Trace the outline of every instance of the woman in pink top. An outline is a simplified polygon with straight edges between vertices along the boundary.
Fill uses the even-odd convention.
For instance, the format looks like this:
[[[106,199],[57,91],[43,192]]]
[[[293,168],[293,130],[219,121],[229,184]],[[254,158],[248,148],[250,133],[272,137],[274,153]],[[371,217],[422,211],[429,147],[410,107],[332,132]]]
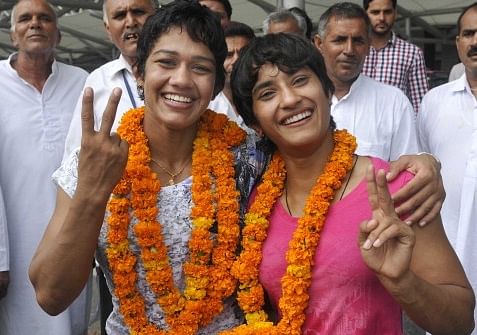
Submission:
[[[241,254],[233,269],[240,282],[238,298],[246,316],[248,325],[241,328],[242,334],[324,334],[402,334],[401,317],[402,309],[421,327],[434,334],[469,334],[473,328],[474,295],[463,270],[446,237],[439,217],[424,228],[406,225],[396,214],[390,195],[404,186],[413,176],[405,171],[388,186],[385,177],[388,163],[375,158],[353,155],[353,137],[337,130],[330,115],[330,100],[334,88],[327,75],[322,57],[309,42],[290,34],[270,34],[252,41],[238,61],[231,76],[234,102],[246,123],[263,135],[267,145],[275,154],[268,171],[263,175],[263,183],[255,189],[245,221]],[[267,322],[258,279],[264,288],[272,310],[270,318],[276,325]]]

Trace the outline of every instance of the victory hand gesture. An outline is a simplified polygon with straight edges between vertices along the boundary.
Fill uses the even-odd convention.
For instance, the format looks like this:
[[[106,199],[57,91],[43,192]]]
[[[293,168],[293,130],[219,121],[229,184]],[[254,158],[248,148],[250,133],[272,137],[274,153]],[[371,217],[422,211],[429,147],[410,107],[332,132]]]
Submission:
[[[124,141],[115,133],[111,133],[112,126],[114,122],[117,108],[121,95],[121,91],[118,87],[114,89],[109,99],[103,115],[101,125],[99,131],[95,131],[94,126],[94,117],[93,106],[94,94],[92,88],[86,88],[83,95],[81,120],[82,118],[82,134],[81,147],[79,156],[78,179],[77,193],[80,192],[86,193],[88,196],[107,201],[113,189],[120,179],[126,166],[128,154],[128,144]]]
[[[368,196],[372,211],[372,219],[361,223],[359,241],[362,256],[364,261],[370,269],[374,271],[380,277],[384,277],[391,280],[398,280],[409,271],[413,248],[415,243],[415,237],[412,228],[399,219],[395,211],[391,197],[388,189],[384,170],[380,170],[375,174],[374,169],[371,165],[366,172],[366,176],[368,191]]]

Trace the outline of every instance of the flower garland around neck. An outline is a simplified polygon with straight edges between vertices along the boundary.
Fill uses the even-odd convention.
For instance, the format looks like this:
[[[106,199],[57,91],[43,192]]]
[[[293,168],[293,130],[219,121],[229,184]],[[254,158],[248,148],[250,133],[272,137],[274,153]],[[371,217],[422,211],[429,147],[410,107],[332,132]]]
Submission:
[[[150,167],[151,157],[147,138],[143,130],[144,107],[130,110],[123,117],[117,133],[129,144],[128,162],[122,178],[113,191],[107,208],[110,213],[108,220],[108,247],[106,251],[114,285],[114,293],[119,301],[119,310],[131,334],[194,334],[223,310],[222,300],[234,293],[236,282],[230,270],[234,260],[239,237],[239,194],[236,189],[233,154],[231,148],[242,143],[246,135],[235,123],[229,122],[226,116],[206,111],[200,120],[192,157],[192,199],[194,206],[191,211],[192,230],[188,245],[190,258],[184,263],[185,287],[182,294],[175,285],[167,251],[157,217],[159,211],[157,201],[161,184]],[[148,285],[155,294],[157,302],[164,313],[168,329],[160,329],[148,320],[144,298],[137,289],[138,274],[135,269],[139,256],[142,260]],[[131,224],[131,214],[138,219],[133,228],[136,240],[140,248],[140,255],[136,256],[129,246],[128,230]],[[218,233],[214,240],[210,228],[216,223]]]
[[[220,334],[253,335],[296,335],[301,334],[301,328],[305,320],[305,311],[308,305],[308,289],[311,283],[312,276],[313,260],[325,222],[327,213],[336,191],[340,188],[343,180],[352,168],[354,151],[356,147],[356,142],[354,137],[345,131],[340,130],[334,132],[334,149],[322,173],[317,180],[309,195],[304,208],[304,215],[298,220],[297,227],[292,236],[286,256],[287,264],[285,275],[281,278],[282,294],[279,303],[281,318],[277,325],[269,321],[266,313],[263,309],[264,301],[264,291],[262,286],[259,282],[259,268],[262,256],[262,246],[267,237],[268,222],[273,206],[283,192],[286,176],[285,164],[279,153],[275,154],[257,189],[257,194],[245,218],[245,226],[242,232],[242,251],[232,268],[232,273],[239,281],[238,299],[240,306],[245,313],[247,323]]]

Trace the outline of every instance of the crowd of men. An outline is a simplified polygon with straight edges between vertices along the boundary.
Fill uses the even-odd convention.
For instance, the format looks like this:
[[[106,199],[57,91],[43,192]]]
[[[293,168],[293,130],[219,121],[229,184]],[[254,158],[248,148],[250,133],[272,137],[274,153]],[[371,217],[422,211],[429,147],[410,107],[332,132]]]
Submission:
[[[113,87],[121,87],[123,92],[113,130],[117,127],[122,113],[133,107],[142,105],[142,93],[135,76],[136,45],[143,23],[157,9],[154,0],[105,0],[103,7],[105,28],[109,37],[120,52],[119,58],[106,63],[88,75],[84,70],[55,61],[55,49],[61,41],[55,10],[46,0],[20,0],[13,8],[11,16],[11,41],[17,51],[0,63],[0,150],[0,299],[0,335],[39,334],[86,334],[90,312],[91,292],[89,286],[68,310],[55,317],[48,316],[38,305],[27,274],[30,261],[54,208],[56,190],[50,176],[81,142],[81,92],[87,85],[94,89],[94,119],[99,122]],[[359,154],[375,156],[390,161],[407,154],[428,153],[431,160],[438,159],[447,195],[441,213],[448,238],[458,255],[475,290],[477,286],[477,103],[477,2],[466,8],[458,18],[456,43],[462,73],[456,80],[428,91],[423,53],[418,47],[398,37],[392,29],[397,16],[397,0],[364,0],[362,6],[344,2],[336,5],[318,20],[317,32],[313,33],[312,21],[301,8],[282,9],[269,14],[262,23],[264,34],[284,32],[301,35],[315,45],[325,60],[327,71],[335,87],[331,101],[331,112],[338,128],[345,128],[357,137]],[[255,36],[252,28],[243,23],[231,21],[232,8],[228,0],[198,0],[219,15],[224,30],[228,52],[224,65],[226,72],[225,86],[208,107],[225,115],[252,134],[238,114],[231,97],[230,74],[240,52]],[[103,285],[101,299],[104,321],[109,309],[107,290]]]

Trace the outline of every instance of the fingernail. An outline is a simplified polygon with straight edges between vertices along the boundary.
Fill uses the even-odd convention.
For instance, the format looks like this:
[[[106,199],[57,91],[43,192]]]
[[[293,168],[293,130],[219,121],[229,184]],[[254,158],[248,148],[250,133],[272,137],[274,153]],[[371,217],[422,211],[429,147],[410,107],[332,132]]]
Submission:
[[[426,221],[420,221],[419,224],[420,227],[424,227],[427,223]]]
[[[381,246],[381,242],[379,238],[373,243],[373,247],[377,248]]]
[[[413,225],[412,224],[412,221],[409,220],[404,222],[409,226]]]
[[[363,248],[367,250],[371,248],[372,244],[371,240],[367,239],[363,245]]]
[[[113,94],[117,96],[119,96],[121,93],[121,89],[117,87],[116,86],[113,90]]]

